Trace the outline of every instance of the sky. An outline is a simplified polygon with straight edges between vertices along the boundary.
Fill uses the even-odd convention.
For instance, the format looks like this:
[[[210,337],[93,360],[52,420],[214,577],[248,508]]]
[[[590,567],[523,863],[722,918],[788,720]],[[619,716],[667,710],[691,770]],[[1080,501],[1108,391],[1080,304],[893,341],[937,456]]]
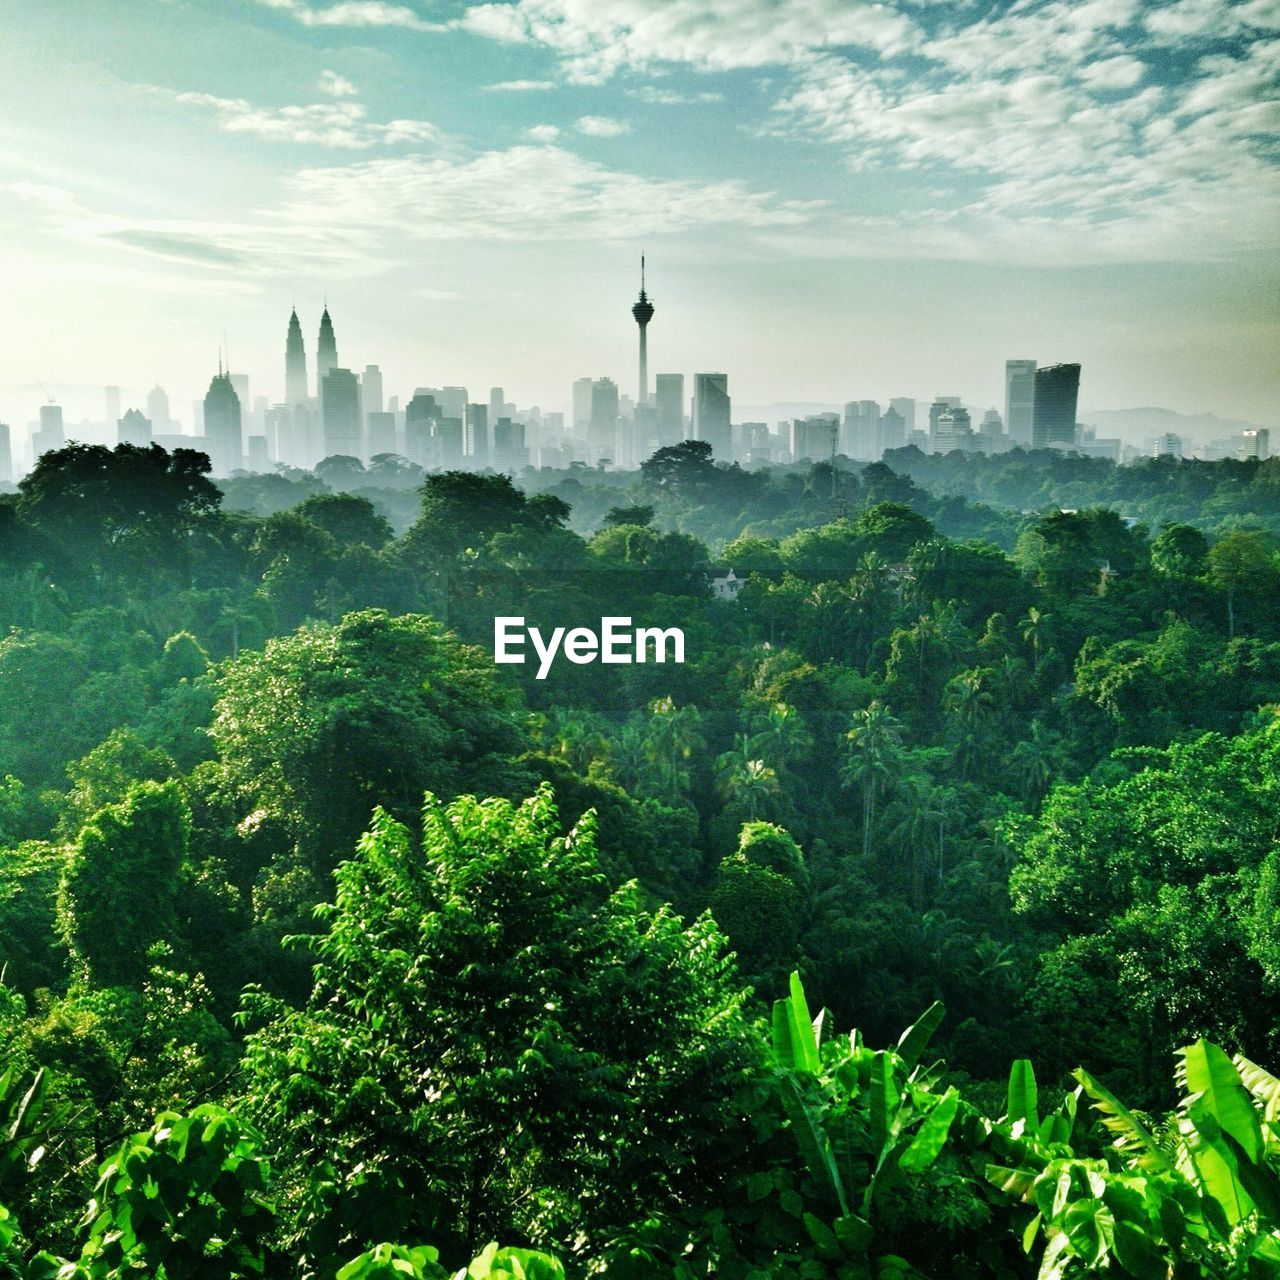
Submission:
[[[159,380],[186,422],[223,349],[257,394],[280,400],[288,311],[297,305],[312,366],[320,311],[328,301],[344,366],[381,365],[388,395],[454,383],[484,401],[495,384],[520,406],[567,407],[573,378],[611,376],[631,395],[637,380],[634,302],[643,251],[656,315],[649,329],[649,372],[726,371],[735,404],[955,395],[1002,407],[1005,358],[1082,363],[1081,404],[1101,409],[1151,405],[1280,425],[1280,0],[1039,0],[1009,4],[954,0],[506,0],[476,4],[429,0],[9,0],[0,57],[0,410],[11,423],[35,418],[42,383],[67,402],[68,418],[102,416],[102,385],[122,385],[125,408]]]

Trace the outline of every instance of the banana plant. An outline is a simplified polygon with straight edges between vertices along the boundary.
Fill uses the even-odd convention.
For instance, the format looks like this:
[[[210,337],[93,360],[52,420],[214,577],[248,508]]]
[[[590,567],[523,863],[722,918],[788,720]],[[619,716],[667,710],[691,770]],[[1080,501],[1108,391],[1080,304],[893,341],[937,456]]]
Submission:
[[[1041,1250],[1039,1280],[1110,1274],[1149,1280],[1188,1277],[1237,1277],[1259,1280],[1280,1274],[1280,1081],[1244,1058],[1231,1059],[1220,1047],[1200,1039],[1177,1055],[1176,1077],[1183,1094],[1175,1120],[1156,1135],[1108,1089],[1081,1068],[1074,1075],[1112,1141],[1107,1159],[1085,1159],[1034,1120],[1034,1085],[1028,1087],[1029,1065],[1016,1064],[1010,1084],[1009,1136],[1023,1162],[1017,1167],[989,1165],[988,1179],[1035,1210],[1022,1235],[1027,1254]]]
[[[781,1098],[823,1214],[805,1211],[802,1219],[821,1259],[833,1265],[837,1277],[875,1275],[913,1274],[909,1264],[899,1256],[877,1250],[876,1209],[881,1190],[896,1177],[922,1174],[938,1159],[964,1105],[953,1087],[939,1092],[921,1060],[945,1013],[942,1004],[936,1001],[891,1050],[869,1050],[856,1029],[844,1040],[823,1041],[825,1011],[812,1017],[798,973],[791,974],[789,995],[773,1007],[773,1051]]]

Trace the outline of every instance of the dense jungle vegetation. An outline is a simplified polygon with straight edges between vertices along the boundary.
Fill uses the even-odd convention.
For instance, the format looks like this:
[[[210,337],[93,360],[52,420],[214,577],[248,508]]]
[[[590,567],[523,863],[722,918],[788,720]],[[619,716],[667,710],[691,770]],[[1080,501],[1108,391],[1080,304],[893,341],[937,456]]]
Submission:
[[[929,458],[907,449],[879,463],[742,472],[690,443],[657,453],[636,473],[422,474],[394,456],[212,484],[203,454],[73,445],[45,455],[0,512],[0,1278],[114,1280],[120,1277],[652,1277],[754,1280],[1124,1276],[1146,1279],[1280,1276],[1280,1083],[1263,1068],[1280,1054],[1280,463],[1155,463],[1131,467],[1046,455]],[[494,616],[521,616],[545,630],[617,615],[686,632],[686,664],[495,666]],[[730,568],[747,582],[736,599],[716,599],[710,580]]]

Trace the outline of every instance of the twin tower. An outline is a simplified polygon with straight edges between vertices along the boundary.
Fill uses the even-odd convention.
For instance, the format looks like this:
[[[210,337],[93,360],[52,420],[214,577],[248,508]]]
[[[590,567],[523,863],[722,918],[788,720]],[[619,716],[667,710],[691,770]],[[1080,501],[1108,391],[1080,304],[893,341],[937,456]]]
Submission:
[[[326,304],[320,323],[317,347],[315,391],[311,391],[308,384],[305,350],[301,327],[295,308],[291,313],[286,341],[286,401],[291,406],[303,405],[320,397],[324,379],[338,364],[336,341],[332,323]]]

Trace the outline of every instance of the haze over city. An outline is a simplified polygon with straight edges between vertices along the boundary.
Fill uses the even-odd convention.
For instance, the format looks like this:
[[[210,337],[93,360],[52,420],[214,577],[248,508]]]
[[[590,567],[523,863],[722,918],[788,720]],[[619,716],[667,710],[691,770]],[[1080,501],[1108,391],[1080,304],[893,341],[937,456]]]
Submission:
[[[259,395],[282,399],[281,300],[298,305],[310,346],[325,301],[341,316],[344,364],[379,363],[386,386],[407,399],[416,385],[504,386],[517,402],[567,412],[574,378],[608,375],[634,395],[634,326],[627,316],[641,250],[650,256],[652,370],[727,370],[739,404],[958,394],[970,404],[1002,406],[1005,358],[1081,362],[1086,407],[1155,406],[1272,423],[1278,386],[1276,106],[1280,11],[1271,0],[957,6],[761,0],[535,0],[477,5],[281,0],[145,0],[126,6],[74,0],[57,6],[16,5],[0,53],[7,108],[0,144],[0,265],[6,284],[0,417],[21,425],[34,418],[42,382],[68,403],[68,417],[97,416],[103,386],[167,386],[178,416],[206,390],[222,346]]]

